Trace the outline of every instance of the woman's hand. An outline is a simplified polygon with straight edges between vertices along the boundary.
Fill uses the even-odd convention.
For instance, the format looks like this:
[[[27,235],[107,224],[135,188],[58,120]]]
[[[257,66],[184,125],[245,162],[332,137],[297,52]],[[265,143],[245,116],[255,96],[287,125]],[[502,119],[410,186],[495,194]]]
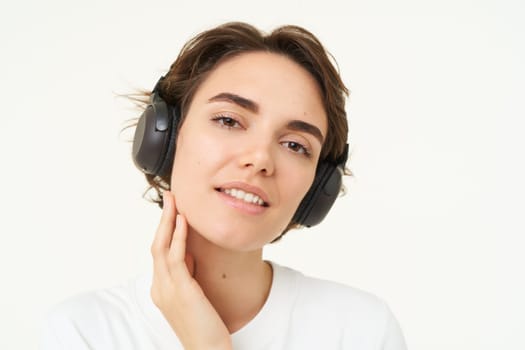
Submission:
[[[182,215],[177,214],[174,197],[171,192],[165,191],[163,197],[163,213],[151,249],[154,266],[153,284],[151,290],[152,300],[161,311],[175,332],[185,349],[189,350],[212,349],[232,349],[231,338],[227,328],[193,276],[194,264],[193,258],[186,251],[187,222]]]

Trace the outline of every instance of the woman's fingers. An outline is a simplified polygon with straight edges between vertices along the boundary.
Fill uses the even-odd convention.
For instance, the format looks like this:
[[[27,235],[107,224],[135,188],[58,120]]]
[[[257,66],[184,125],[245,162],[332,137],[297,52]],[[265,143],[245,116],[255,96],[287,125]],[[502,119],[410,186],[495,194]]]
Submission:
[[[186,253],[185,256],[185,260],[186,266],[190,275],[190,276],[195,277],[194,275],[195,269],[195,261],[192,255],[188,253]]]
[[[170,258],[170,262],[176,263],[184,261],[185,254],[186,248],[187,224],[185,218],[181,215],[177,213],[175,224],[175,230],[172,236],[170,248],[169,253]]]
[[[163,195],[163,210],[160,221],[152,246],[151,250],[154,262],[154,267],[159,273],[163,273],[169,272],[176,275],[171,277],[179,277],[186,276],[190,273],[185,262],[186,256],[187,223],[185,219],[182,215],[178,214],[175,205],[175,201],[172,193],[166,190]]]
[[[169,252],[170,246],[175,228],[175,221],[176,211],[174,205],[174,201],[171,192],[165,191],[163,195],[163,209],[159,225],[156,232],[151,248],[151,253],[153,257],[154,267],[156,269],[160,272],[166,272],[167,267],[166,264],[166,257]]]
[[[168,268],[171,273],[173,278],[178,280],[179,283],[192,282],[194,267],[194,261],[191,255],[186,253],[186,243],[188,227],[187,221],[183,215],[179,214],[176,217],[176,226],[174,231],[168,256]]]

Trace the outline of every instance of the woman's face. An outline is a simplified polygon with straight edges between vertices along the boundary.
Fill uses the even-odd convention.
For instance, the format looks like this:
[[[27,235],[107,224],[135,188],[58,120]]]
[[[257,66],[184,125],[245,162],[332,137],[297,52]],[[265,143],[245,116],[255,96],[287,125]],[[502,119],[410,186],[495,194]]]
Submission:
[[[287,226],[301,201],[312,183],[327,127],[327,120],[317,83],[306,70],[285,56],[262,52],[243,54],[227,60],[216,67],[203,82],[196,92],[178,136],[171,181],[178,211],[186,217],[191,228],[216,245],[236,251],[249,251],[258,249],[278,236]]]

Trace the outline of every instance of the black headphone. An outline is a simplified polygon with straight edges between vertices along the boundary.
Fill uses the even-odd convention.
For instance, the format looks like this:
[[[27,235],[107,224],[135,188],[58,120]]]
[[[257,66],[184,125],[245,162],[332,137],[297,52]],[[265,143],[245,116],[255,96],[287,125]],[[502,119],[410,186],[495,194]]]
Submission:
[[[144,173],[159,176],[166,176],[171,169],[175,153],[176,141],[176,136],[180,119],[180,109],[165,102],[158,92],[159,85],[165,77],[161,77],[152,92],[149,104],[139,119],[134,136],[132,155],[136,166]],[[313,226],[321,222],[327,214],[338,196],[342,186],[342,178],[348,155],[348,143],[343,153],[334,163],[327,160],[319,160],[314,180],[309,190],[306,194],[293,217],[292,222],[309,227]]]

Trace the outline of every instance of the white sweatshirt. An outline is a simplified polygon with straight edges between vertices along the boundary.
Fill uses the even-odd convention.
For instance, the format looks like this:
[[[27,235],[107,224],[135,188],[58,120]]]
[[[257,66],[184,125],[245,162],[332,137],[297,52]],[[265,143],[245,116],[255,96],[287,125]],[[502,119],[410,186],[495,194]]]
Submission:
[[[380,350],[405,350],[406,346],[398,324],[385,303],[370,294],[336,283],[308,277],[294,270],[273,263],[273,281],[267,301],[253,320],[232,335],[234,350],[278,349],[283,350],[331,349]],[[50,312],[46,321],[40,349],[45,350],[57,349],[78,350],[83,349],[104,350],[109,349],[172,350],[183,349],[174,332],[150,298],[151,274],[136,279],[122,286],[83,294],[72,298],[60,304]]]

